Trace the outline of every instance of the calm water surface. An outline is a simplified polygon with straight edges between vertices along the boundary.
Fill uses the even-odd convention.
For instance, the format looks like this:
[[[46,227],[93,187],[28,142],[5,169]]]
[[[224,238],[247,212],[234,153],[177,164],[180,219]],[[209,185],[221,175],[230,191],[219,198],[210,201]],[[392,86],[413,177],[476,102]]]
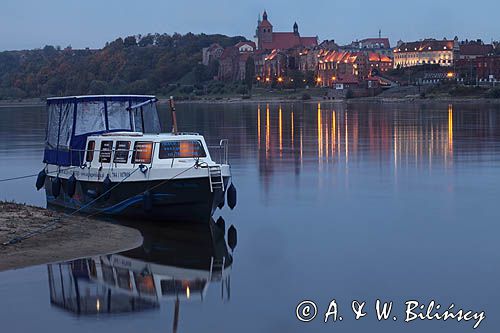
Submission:
[[[204,331],[277,332],[341,331],[346,332],[472,332],[473,323],[435,321],[404,323],[404,302],[413,299],[427,303],[434,299],[446,308],[453,302],[458,308],[486,311],[486,318],[478,331],[497,332],[500,325],[500,286],[499,200],[500,188],[500,108],[484,105],[456,106],[444,104],[432,106],[359,104],[346,106],[324,103],[317,104],[205,105],[178,105],[181,130],[201,132],[210,144],[216,144],[220,138],[229,138],[234,182],[238,190],[238,205],[233,212],[226,208],[216,213],[238,229],[238,243],[222,275],[215,271],[210,275],[210,258],[230,258],[231,251],[217,229],[175,225],[162,228],[149,225],[141,230],[146,240],[144,247],[116,255],[91,258],[74,262],[9,271],[0,274],[0,314],[2,331],[15,332],[49,331],[56,332],[196,332]],[[0,108],[0,178],[38,172],[41,168],[45,120],[44,108]],[[34,179],[0,184],[0,198],[45,206],[44,194],[34,190]],[[155,271],[175,272],[180,278],[163,287],[167,292],[159,297],[150,294],[150,272]],[[295,319],[295,307],[303,299],[313,299],[319,307],[318,317],[308,325]],[[394,314],[398,321],[377,322],[374,312],[375,299],[394,301]],[[321,319],[331,299],[337,300],[344,321],[324,324]],[[355,322],[350,307],[351,300],[367,301],[367,317]],[[109,285],[130,286],[132,279],[139,293],[132,295]],[[102,263],[102,273],[97,277],[92,263]],[[105,271],[111,261],[123,268]],[[190,296],[185,295],[185,282],[191,282]],[[168,117],[165,108],[162,117],[167,125]],[[81,304],[74,303],[76,290]]]

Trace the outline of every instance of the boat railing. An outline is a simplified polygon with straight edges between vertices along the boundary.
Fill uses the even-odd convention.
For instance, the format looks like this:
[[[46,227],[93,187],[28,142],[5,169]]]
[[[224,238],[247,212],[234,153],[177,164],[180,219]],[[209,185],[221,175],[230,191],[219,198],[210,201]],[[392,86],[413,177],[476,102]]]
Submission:
[[[228,152],[228,147],[229,143],[228,139],[221,139],[218,146],[208,146],[209,149],[211,153],[212,159],[216,158],[215,159],[214,161],[219,164],[228,164],[229,159]],[[213,151],[216,154],[212,154]]]

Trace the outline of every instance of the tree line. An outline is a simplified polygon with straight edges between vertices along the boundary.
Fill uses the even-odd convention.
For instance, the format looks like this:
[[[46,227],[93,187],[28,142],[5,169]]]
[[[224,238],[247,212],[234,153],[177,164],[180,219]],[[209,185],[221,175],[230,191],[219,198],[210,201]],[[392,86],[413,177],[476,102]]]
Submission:
[[[69,46],[64,48],[48,45],[41,49],[0,52],[0,99],[15,99],[33,97],[94,94],[144,94],[148,93],[165,95],[182,83],[189,84],[198,83],[210,80],[218,71],[216,64],[208,67],[202,65],[202,48],[218,43],[223,47],[231,46],[246,39],[240,36],[232,37],[216,34],[210,35],[189,33],[182,35],[177,33],[172,35],[166,34],[149,34],[142,36],[131,36],[120,38],[108,43],[101,49],[74,49]]]

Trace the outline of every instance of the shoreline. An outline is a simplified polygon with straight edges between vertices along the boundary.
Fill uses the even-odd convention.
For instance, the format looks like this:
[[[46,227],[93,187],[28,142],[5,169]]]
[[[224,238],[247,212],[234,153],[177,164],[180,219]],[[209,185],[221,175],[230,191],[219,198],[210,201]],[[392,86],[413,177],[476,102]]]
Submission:
[[[415,103],[424,104],[443,103],[466,104],[470,104],[479,103],[500,105],[500,99],[478,98],[465,98],[449,97],[427,98],[424,99],[415,97],[396,97],[392,98],[384,97],[362,97],[364,98],[342,99],[335,99],[313,98],[309,100],[278,98],[273,98],[267,99],[263,98],[255,99],[242,99],[230,98],[226,100],[182,100],[176,101],[176,104],[261,104],[270,103],[268,104],[287,103],[291,104],[298,103],[311,104],[322,103],[345,104],[365,103],[386,104],[402,104]],[[159,104],[168,104],[168,99],[159,98]]]
[[[143,240],[140,232],[135,229],[92,219],[76,216],[68,218],[61,213],[37,207],[14,203],[0,202],[0,272],[10,270],[70,260],[97,255],[109,254],[128,250],[140,246]],[[39,234],[15,244],[5,246],[1,244],[14,238],[36,230],[52,222],[55,219],[61,219],[56,228],[45,233]]]
[[[214,99],[176,100],[175,104],[261,104],[268,103],[272,104],[281,103],[303,103],[305,104],[323,102],[342,104],[365,103],[388,104],[401,104],[416,103],[423,104],[444,103],[467,104],[479,103],[500,105],[500,99],[486,98],[448,97],[433,97],[421,98],[414,96],[390,97],[376,96],[374,97],[365,97],[349,99],[326,99],[317,97],[313,97],[309,100],[293,99],[279,97],[261,98],[242,99],[241,97],[227,97],[223,99]],[[24,100],[0,100],[0,109],[5,108],[30,107],[40,107],[45,106],[45,99],[39,98]],[[165,97],[158,97],[158,103],[161,105],[168,105],[169,99]]]

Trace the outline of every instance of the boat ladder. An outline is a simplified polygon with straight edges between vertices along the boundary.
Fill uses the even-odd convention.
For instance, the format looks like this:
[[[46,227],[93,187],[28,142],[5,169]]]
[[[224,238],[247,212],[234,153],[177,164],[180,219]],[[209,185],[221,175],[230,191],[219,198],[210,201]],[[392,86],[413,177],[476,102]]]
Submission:
[[[213,257],[211,257],[210,272],[210,279],[211,281],[214,272],[220,272],[221,277],[223,276],[225,263],[225,256],[221,259],[217,259]]]
[[[208,168],[210,189],[212,193],[215,190],[219,190],[225,191],[224,186],[222,174],[221,167],[220,165],[217,165],[213,166],[209,166]]]

